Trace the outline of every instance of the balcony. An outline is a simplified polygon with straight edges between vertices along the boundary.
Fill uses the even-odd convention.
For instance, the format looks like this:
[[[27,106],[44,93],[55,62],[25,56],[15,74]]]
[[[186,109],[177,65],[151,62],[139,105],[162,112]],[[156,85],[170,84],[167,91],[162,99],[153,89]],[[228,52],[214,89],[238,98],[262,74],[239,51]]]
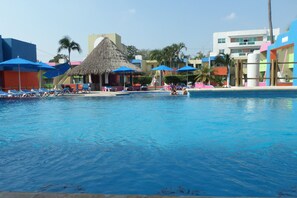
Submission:
[[[248,41],[246,42],[236,42],[228,43],[228,47],[231,48],[242,48],[243,46],[246,47],[253,47],[258,46],[260,47],[262,45],[263,41]]]

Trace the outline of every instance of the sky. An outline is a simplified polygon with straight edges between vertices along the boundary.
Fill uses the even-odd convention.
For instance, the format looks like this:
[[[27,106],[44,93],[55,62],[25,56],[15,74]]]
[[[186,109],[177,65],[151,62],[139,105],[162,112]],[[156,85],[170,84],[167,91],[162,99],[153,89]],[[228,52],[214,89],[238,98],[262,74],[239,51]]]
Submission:
[[[187,50],[183,53],[193,55],[200,51],[206,53],[212,50],[212,37],[214,32],[246,30],[269,28],[268,21],[268,0],[171,0],[53,0],[0,0],[0,35],[4,38],[12,38],[36,44],[37,48],[37,56],[38,60],[46,62],[55,56],[59,46],[58,41],[66,35],[70,36],[73,40],[81,45],[82,53],[74,52],[71,53],[71,61],[77,61],[82,60],[88,55],[88,35],[93,34],[99,34],[116,33],[120,35],[125,45],[133,45],[139,49],[160,49],[171,44],[181,42],[185,43]],[[297,0],[272,0],[272,8],[273,28],[281,28],[281,32],[285,32],[293,20],[297,19]],[[67,54],[66,50],[61,52]]]

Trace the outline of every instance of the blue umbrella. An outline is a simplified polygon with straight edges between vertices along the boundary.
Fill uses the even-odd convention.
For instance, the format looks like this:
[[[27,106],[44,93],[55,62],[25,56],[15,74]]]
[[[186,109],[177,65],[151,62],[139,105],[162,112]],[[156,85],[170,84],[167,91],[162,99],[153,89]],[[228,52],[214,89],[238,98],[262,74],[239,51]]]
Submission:
[[[198,70],[195,68],[187,65],[177,70],[177,72],[185,72]]]
[[[115,73],[128,73],[135,72],[135,70],[127,67],[126,66],[122,66],[119,68],[112,71]]]
[[[198,69],[195,68],[187,65],[177,70],[177,72],[187,72],[187,86],[188,84],[188,72],[190,71],[194,71]]]
[[[53,68],[55,68],[55,70],[49,71],[44,74],[45,77],[49,78],[53,78],[63,74],[67,71],[70,67],[68,63],[65,63],[57,65]]]
[[[122,74],[135,72],[135,70],[127,67],[126,66],[122,66],[119,68],[112,71],[115,73],[121,73]],[[124,86],[124,91],[125,89],[125,79],[123,84],[124,84],[123,88]]]
[[[152,70],[157,71],[161,71],[161,86],[162,84],[162,80],[163,76],[162,75],[162,71],[173,71],[173,69],[165,65],[160,65],[157,67],[152,69]]]
[[[165,65],[161,65],[157,67],[152,69],[152,70],[157,71],[173,71],[173,69]]]
[[[0,63],[0,66],[9,67],[13,69],[13,68],[18,67],[19,89],[20,91],[21,89],[21,79],[20,72],[21,68],[28,69],[38,69],[38,64],[25,59],[23,59],[18,57]]]

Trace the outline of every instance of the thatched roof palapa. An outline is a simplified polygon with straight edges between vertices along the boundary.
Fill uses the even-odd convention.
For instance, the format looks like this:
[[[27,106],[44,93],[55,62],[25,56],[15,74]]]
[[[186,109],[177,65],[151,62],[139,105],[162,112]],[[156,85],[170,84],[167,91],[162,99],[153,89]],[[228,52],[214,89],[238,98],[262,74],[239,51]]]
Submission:
[[[80,65],[72,69],[68,72],[68,75],[86,75],[93,74],[97,75],[111,72],[116,69],[122,66],[126,66],[137,71],[137,72],[141,72],[140,68],[132,64],[128,61],[126,57],[109,38],[104,38],[92,51]]]

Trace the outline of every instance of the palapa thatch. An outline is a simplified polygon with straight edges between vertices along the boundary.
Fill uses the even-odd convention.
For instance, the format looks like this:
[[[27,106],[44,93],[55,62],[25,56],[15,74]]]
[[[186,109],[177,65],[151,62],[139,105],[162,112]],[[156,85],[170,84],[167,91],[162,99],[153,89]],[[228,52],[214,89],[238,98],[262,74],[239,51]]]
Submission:
[[[118,68],[122,66],[126,66],[137,71],[137,72],[141,72],[140,68],[132,64],[128,61],[126,57],[109,38],[104,38],[93,50],[80,65],[72,69],[68,72],[68,75],[86,75],[93,74],[97,75],[105,73],[109,73]]]

